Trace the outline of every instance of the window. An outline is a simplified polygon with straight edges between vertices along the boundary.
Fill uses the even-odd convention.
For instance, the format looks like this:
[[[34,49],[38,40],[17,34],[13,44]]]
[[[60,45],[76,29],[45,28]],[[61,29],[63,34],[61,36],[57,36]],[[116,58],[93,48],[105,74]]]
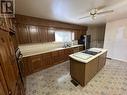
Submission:
[[[63,31],[59,30],[56,30],[58,31],[55,31],[55,41],[58,42],[69,42],[73,40],[74,40],[74,32],[66,31],[61,30]]]

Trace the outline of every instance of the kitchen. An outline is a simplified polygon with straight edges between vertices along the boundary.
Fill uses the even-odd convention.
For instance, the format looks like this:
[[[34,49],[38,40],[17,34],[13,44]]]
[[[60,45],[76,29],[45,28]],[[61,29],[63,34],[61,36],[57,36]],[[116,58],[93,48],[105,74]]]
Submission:
[[[67,1],[55,1],[57,0],[49,1],[50,0],[44,1],[26,1],[24,0],[20,1],[16,0],[14,3],[15,5],[16,13],[10,15],[7,10],[6,15],[1,15],[0,24],[0,95],[80,95],[126,95],[127,90],[126,81],[127,62],[126,60],[127,52],[125,51],[127,46],[126,41],[127,41],[126,26],[126,17],[122,17],[120,11],[114,8],[124,9],[123,8],[126,4],[125,0],[121,3],[115,0],[109,3],[104,0],[98,4],[96,0],[93,2],[96,6],[87,0],[81,0],[82,3],[75,2],[71,0]],[[94,8],[88,12],[88,16],[84,17],[83,13],[80,14],[79,10],[85,8],[85,10],[90,9],[91,5]],[[108,19],[111,21],[105,21],[106,16],[113,16],[117,12],[120,18],[116,18]],[[103,17],[103,21],[99,15],[106,12],[107,15]],[[107,11],[105,11],[99,7],[108,6],[104,9]],[[78,3],[78,6],[73,6]],[[116,5],[121,4],[121,7]],[[63,16],[62,11],[65,12]],[[97,10],[101,9],[102,12]],[[124,10],[124,16],[126,11]],[[84,20],[88,18],[88,21]],[[84,7],[84,3],[86,2]],[[74,9],[77,8],[78,10]]]

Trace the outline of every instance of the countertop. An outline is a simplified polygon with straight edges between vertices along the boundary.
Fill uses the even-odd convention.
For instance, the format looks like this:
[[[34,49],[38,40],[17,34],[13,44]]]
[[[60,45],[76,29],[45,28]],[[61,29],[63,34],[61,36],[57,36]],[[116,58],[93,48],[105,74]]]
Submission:
[[[21,51],[23,55],[23,57],[27,57],[35,55],[37,55],[50,52],[61,50],[66,49],[77,47],[82,46],[84,45],[72,45],[74,46],[63,48],[58,48],[45,50],[41,50],[39,49],[38,51],[38,49],[34,51],[23,52]]]
[[[101,51],[101,52],[95,55],[89,55],[91,56],[87,59],[84,59],[80,57],[76,57],[75,55],[77,55],[78,53],[82,53],[80,52],[69,55],[70,57],[71,58],[75,60],[83,63],[87,63],[101,55],[106,52],[107,52],[107,49],[97,48],[90,48],[93,49],[97,50]],[[88,55],[87,53],[86,55]]]

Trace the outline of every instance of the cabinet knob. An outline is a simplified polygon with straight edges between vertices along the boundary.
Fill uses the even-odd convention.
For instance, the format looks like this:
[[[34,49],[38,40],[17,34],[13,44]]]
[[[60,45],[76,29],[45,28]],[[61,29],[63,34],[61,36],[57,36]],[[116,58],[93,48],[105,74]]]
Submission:
[[[8,93],[10,95],[12,95],[12,91],[10,89]]]

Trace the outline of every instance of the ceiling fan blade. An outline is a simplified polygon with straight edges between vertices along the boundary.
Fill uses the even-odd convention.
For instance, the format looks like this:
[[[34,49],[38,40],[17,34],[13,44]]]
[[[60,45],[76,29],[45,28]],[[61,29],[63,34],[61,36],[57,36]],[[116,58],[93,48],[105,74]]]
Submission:
[[[85,16],[78,19],[82,19],[90,17],[90,15],[87,15],[89,16]]]
[[[105,5],[101,6],[95,8],[98,10],[100,10],[105,8],[107,6]]]
[[[98,12],[97,15],[99,15],[108,13],[115,12],[112,10],[106,10],[108,11]]]

